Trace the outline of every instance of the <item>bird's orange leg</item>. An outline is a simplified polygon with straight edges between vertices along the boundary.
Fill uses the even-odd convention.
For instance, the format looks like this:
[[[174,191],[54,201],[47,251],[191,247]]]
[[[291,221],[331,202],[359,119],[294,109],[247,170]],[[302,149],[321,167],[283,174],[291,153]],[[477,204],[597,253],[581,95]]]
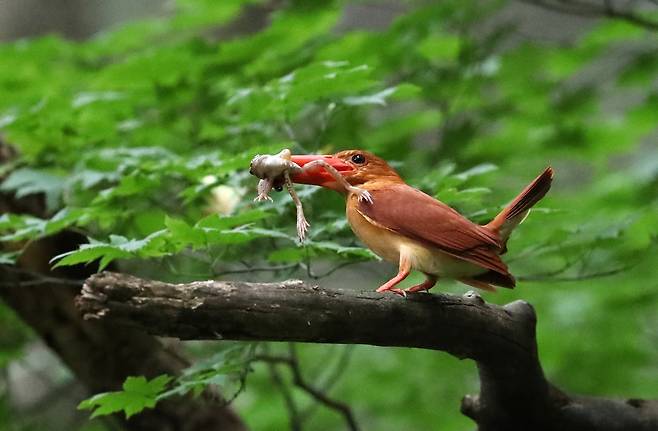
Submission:
[[[378,288],[376,291],[381,293],[386,291],[390,291],[397,294],[402,296],[406,296],[406,292],[404,290],[394,287],[398,284],[408,276],[410,272],[411,266],[407,259],[401,258],[400,261],[398,274],[394,277]]]
[[[439,277],[430,274],[426,274],[426,280],[421,283],[411,287],[405,290],[405,292],[410,293],[424,291],[429,291],[436,283]]]

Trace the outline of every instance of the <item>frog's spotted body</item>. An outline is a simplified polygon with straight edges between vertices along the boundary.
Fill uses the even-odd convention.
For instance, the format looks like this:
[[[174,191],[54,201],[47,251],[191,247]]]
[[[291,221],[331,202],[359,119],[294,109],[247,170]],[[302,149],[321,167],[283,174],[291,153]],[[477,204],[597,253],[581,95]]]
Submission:
[[[268,196],[276,182],[282,179],[286,180],[286,173],[294,175],[301,172],[302,168],[291,160],[291,153],[289,149],[285,149],[275,155],[256,155],[252,160],[250,166],[250,173],[261,179],[258,184],[258,194],[254,201],[273,200]],[[293,184],[288,178],[286,186]]]

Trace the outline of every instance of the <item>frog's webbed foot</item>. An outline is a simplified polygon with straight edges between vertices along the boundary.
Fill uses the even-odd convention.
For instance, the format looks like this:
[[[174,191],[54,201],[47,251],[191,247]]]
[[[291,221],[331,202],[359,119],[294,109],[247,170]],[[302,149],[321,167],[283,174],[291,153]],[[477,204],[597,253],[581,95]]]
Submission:
[[[348,191],[354,193],[357,197],[359,201],[363,202],[367,202],[371,204],[373,203],[373,200],[371,194],[366,190],[358,187],[352,186],[348,187]]]
[[[303,213],[298,211],[297,218],[297,234],[300,241],[301,242],[303,242],[305,238],[307,232],[310,226]]]
[[[323,160],[315,160],[303,166],[302,171],[311,172],[317,169],[324,168],[336,181],[339,184],[346,190],[357,195],[359,201],[371,203],[372,205],[373,201],[371,194],[366,190],[352,185],[342,176],[338,170]]]
[[[258,196],[253,200],[256,202],[268,201],[273,202],[273,200],[270,196],[265,193],[260,193],[262,194],[258,194]]]

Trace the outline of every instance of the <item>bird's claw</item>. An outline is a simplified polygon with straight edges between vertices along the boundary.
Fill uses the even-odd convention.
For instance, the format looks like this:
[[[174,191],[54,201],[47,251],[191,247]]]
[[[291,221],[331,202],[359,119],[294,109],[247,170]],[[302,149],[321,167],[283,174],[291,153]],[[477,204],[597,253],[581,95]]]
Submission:
[[[430,288],[415,288],[416,286],[409,288],[404,290],[404,292],[409,293],[424,293],[422,292],[429,294],[430,292],[429,293]]]
[[[383,293],[389,291],[398,295],[402,296],[406,298],[407,297],[407,293],[404,290],[396,288],[381,288],[381,287],[377,289],[376,292],[381,293]]]

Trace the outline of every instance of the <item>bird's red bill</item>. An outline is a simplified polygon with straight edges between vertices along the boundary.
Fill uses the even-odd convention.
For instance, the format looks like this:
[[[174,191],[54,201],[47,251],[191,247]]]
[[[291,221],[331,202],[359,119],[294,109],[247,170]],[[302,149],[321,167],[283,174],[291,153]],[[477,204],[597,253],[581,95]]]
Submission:
[[[323,160],[331,166],[341,173],[352,171],[354,168],[342,160],[331,155],[293,155],[291,158],[292,161],[301,167],[303,167],[309,163],[318,160]],[[293,182],[302,184],[323,185],[335,181],[331,174],[321,167],[316,168],[318,169],[313,169],[309,172],[305,171],[299,174],[291,176]]]

